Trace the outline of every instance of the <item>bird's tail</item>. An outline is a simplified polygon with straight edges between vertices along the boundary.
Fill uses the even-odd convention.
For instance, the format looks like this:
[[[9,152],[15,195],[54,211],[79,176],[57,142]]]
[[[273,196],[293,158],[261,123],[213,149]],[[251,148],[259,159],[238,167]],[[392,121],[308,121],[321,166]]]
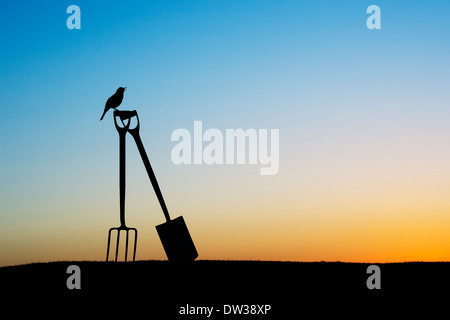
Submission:
[[[102,115],[100,119],[100,121],[103,119],[106,113],[106,110],[105,110]]]

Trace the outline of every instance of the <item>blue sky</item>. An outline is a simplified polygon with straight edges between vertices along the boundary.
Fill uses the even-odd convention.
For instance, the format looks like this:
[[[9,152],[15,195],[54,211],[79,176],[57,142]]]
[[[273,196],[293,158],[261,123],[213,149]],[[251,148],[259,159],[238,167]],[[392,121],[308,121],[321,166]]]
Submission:
[[[449,102],[450,42],[449,1],[139,1],[117,2],[95,1],[11,1],[1,5],[0,22],[2,41],[0,52],[0,88],[2,120],[0,146],[0,231],[10,231],[0,237],[2,248],[24,233],[30,234],[27,225],[49,226],[52,239],[60,239],[55,230],[65,230],[94,221],[107,226],[110,222],[102,220],[117,201],[117,136],[108,113],[106,121],[98,122],[107,98],[120,86],[128,86],[122,108],[137,109],[142,123],[141,134],[163,188],[175,199],[183,193],[181,180],[198,183],[192,191],[207,192],[215,186],[219,189],[229,187],[244,174],[252,187],[270,188],[257,173],[259,169],[249,166],[233,169],[218,167],[176,167],[170,161],[171,131],[183,127],[192,130],[193,120],[202,120],[205,127],[220,128],[280,128],[280,174],[270,179],[275,186],[289,185],[292,191],[293,176],[303,186],[316,183],[308,165],[316,166],[317,172],[324,172],[319,162],[329,158],[331,167],[339,167],[341,159],[350,167],[356,167],[350,160],[364,156],[354,148],[380,144],[380,150],[373,147],[363,152],[373,157],[379,150],[380,158],[389,158],[388,151],[399,152],[405,160],[431,154],[429,159],[420,164],[420,173],[438,160],[447,159]],[[129,186],[143,198],[150,191],[136,151],[129,140]],[[373,3],[379,5],[382,13],[382,30],[366,29],[366,8]],[[81,30],[68,30],[66,7],[76,3],[81,9]],[[103,213],[93,220],[92,214],[82,213],[78,220],[76,211],[96,210]],[[36,255],[35,260],[60,255],[49,249],[48,254]],[[26,253],[19,259],[6,252],[8,261],[27,261]],[[393,140],[404,146],[412,143],[411,149],[398,151]],[[438,161],[441,174],[449,174],[445,166]],[[199,234],[202,230],[199,216],[196,221]],[[75,248],[76,244],[65,238],[69,247]],[[203,189],[200,181],[211,187]],[[113,203],[106,210],[103,203]],[[105,230],[88,230],[96,234]],[[261,196],[255,188],[254,197]]]

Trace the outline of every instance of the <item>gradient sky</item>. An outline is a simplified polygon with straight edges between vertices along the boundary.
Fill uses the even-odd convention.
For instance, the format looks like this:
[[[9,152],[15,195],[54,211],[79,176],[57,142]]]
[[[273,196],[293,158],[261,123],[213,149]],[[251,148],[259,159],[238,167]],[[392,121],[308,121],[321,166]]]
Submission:
[[[120,86],[128,86],[121,109],[137,109],[141,120],[141,135],[172,216],[183,215],[199,252],[199,259],[256,259],[267,260],[379,262],[402,261],[450,261],[450,62],[450,3],[446,1],[139,1],[16,1],[2,3],[0,13],[0,95],[1,99],[0,152],[0,266],[41,261],[70,260],[104,260],[108,228],[119,225],[118,188],[118,137],[110,113],[99,123],[106,99]],[[192,131],[195,119],[203,121],[203,128],[260,128],[280,130],[280,171],[275,176],[260,176],[260,165],[173,165],[170,155],[175,142],[170,141],[171,132],[179,127]],[[154,226],[165,221],[132,139],[127,139],[127,224],[140,229],[137,259],[166,259]],[[81,30],[66,29],[67,7],[73,3],[81,7]],[[367,9],[372,3],[381,7],[381,30],[366,29]]]

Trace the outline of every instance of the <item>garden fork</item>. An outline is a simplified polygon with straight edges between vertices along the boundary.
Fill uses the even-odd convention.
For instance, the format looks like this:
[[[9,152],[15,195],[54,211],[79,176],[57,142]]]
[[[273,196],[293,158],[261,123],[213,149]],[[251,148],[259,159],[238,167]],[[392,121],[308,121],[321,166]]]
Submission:
[[[108,262],[112,230],[117,230],[117,238],[115,254],[115,261],[117,261],[119,251],[120,235],[121,230],[126,232],[125,256],[124,260],[127,261],[129,236],[129,230],[134,231],[135,235],[134,238],[133,261],[135,261],[137,242],[137,229],[133,228],[127,227],[125,221],[125,167],[125,152],[126,134],[130,126],[131,118],[136,115],[136,111],[124,111],[114,110],[114,120],[116,128],[119,134],[119,174],[120,196],[120,226],[111,228],[109,230],[108,234],[107,253],[106,260]],[[122,128],[117,122],[118,116],[123,124]]]

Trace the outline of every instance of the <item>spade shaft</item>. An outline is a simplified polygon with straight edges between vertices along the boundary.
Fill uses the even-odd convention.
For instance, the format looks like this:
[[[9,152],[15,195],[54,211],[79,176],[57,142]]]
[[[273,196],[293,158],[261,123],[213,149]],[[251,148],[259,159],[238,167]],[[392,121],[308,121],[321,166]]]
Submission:
[[[161,191],[155,175],[146,152],[139,134],[139,119],[138,124],[135,128],[129,130],[130,134],[132,135],[134,139],[141,156],[143,162],[147,172],[150,180],[158,199],[163,212],[165,217],[167,221],[170,221],[170,216]]]

